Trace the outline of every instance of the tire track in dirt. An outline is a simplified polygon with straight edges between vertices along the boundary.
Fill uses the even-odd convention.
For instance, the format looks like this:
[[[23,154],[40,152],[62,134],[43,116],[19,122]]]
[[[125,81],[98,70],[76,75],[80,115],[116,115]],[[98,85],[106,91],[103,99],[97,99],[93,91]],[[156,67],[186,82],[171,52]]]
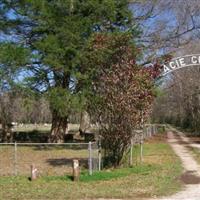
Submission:
[[[200,167],[189,151],[185,145],[188,145],[189,140],[180,132],[175,133],[179,136],[178,137],[172,132],[174,131],[168,131],[168,141],[174,151],[180,158],[184,169],[184,173],[182,177],[184,182],[186,183],[184,190],[177,193],[171,196],[167,197],[158,198],[154,198],[154,200],[200,200]]]

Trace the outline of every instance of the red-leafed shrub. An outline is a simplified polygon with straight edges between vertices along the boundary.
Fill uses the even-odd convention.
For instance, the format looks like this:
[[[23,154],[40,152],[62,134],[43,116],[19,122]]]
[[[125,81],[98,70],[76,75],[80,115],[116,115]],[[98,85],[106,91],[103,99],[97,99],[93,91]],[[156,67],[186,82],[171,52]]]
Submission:
[[[100,122],[100,133],[102,137],[103,147],[105,148],[106,156],[111,164],[116,167],[116,166],[120,165],[124,154],[128,148],[132,134],[133,129],[141,125],[142,121],[147,118],[151,109],[152,103],[155,95],[154,90],[154,79],[159,73],[157,72],[159,68],[157,64],[153,67],[149,68],[138,65],[137,61],[141,54],[134,44],[130,35],[123,33],[118,33],[116,34],[96,34],[90,44],[90,51],[86,56],[88,61],[87,66],[90,66],[94,70],[92,74],[93,78],[92,87],[93,94],[92,98],[96,100],[92,102],[93,112],[97,113],[99,124]]]

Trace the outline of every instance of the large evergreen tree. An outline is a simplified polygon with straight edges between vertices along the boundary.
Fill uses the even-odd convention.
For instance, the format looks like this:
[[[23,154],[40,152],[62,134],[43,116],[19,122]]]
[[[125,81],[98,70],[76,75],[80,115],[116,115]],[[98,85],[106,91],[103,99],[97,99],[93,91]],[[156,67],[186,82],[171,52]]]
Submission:
[[[108,32],[123,31],[132,28],[131,13],[128,8],[128,1],[124,0],[44,0],[40,1],[30,0],[0,0],[0,56],[3,51],[6,56],[8,52],[13,56],[7,57],[0,57],[0,67],[3,69],[13,69],[20,70],[21,76],[25,77],[23,81],[24,85],[39,93],[44,93],[49,100],[52,116],[52,125],[50,141],[55,142],[62,141],[64,135],[67,131],[68,116],[70,112],[76,109],[84,109],[85,101],[85,93],[87,93],[87,88],[83,87],[82,82],[87,76],[81,66],[80,61],[85,45],[93,32]],[[15,63],[16,57],[19,62]]]

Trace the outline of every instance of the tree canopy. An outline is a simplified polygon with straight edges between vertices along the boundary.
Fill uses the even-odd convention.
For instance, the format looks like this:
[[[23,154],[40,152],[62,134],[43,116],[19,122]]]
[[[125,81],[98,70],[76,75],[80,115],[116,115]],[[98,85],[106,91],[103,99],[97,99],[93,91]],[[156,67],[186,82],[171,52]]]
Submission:
[[[39,93],[45,94],[49,101],[52,114],[52,128],[50,140],[55,142],[62,141],[63,137],[67,132],[67,127],[68,117],[71,111],[75,109],[83,109],[85,104],[85,92],[88,90],[82,87],[80,83],[87,75],[83,72],[80,60],[83,55],[84,48],[91,34],[95,32],[107,32],[124,31],[128,29],[132,31],[133,24],[130,10],[128,8],[128,2],[123,0],[105,0],[101,1],[97,0],[89,0],[85,1],[79,0],[54,0],[50,1],[18,0],[11,1],[1,0],[0,9],[0,13],[1,23],[0,30],[4,39],[0,40],[0,57],[1,69],[7,69],[21,72],[23,86],[27,87]]]

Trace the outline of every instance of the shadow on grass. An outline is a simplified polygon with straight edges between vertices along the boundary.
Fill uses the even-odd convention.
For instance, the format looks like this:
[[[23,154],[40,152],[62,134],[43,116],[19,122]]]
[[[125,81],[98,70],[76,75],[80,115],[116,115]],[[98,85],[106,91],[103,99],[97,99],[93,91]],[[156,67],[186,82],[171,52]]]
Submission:
[[[81,167],[87,168],[88,166],[88,159],[86,158],[69,158],[71,159],[63,158],[57,158],[55,159],[47,159],[46,162],[51,165],[55,167],[58,166],[63,166],[61,165],[66,166],[70,166],[71,168],[73,160],[74,159],[80,160],[79,161],[80,168]]]
[[[65,181],[70,182],[68,181],[73,181],[73,176],[71,175],[68,175],[64,176],[48,176],[42,177],[43,180],[47,182],[56,181]]]
[[[41,143],[46,143],[48,140],[49,135],[49,131],[43,131],[34,130],[30,131],[27,131],[29,132],[25,131],[15,132],[14,133],[13,137],[14,141],[19,142],[24,142]]]
[[[13,133],[13,141],[20,143],[46,143],[46,145],[42,145],[37,147],[40,148],[37,150],[49,150],[52,148],[54,149],[56,147],[53,147],[48,146],[48,141],[50,134],[50,132],[48,131],[35,130],[37,129],[30,131],[17,131]],[[86,137],[85,139],[80,139],[74,138],[74,135],[78,132],[76,131],[70,130],[68,134],[65,135],[64,142],[67,143],[74,143],[72,144],[60,144],[56,146],[56,142],[55,145],[58,150],[60,145],[62,149],[63,147],[63,146],[67,149],[75,149],[79,150],[84,149],[88,147],[87,144],[82,144],[80,143],[85,143],[89,141],[95,141],[93,140],[89,137],[89,139],[85,136]],[[89,136],[91,136],[91,135],[94,136],[93,134],[89,134]],[[86,142],[86,138],[89,140],[87,141]],[[37,149],[37,148],[35,149],[36,151]],[[81,144],[76,144],[79,143]]]
[[[86,144],[78,144],[74,142],[74,144],[56,144],[56,143],[53,145],[47,144],[49,143],[38,145],[31,145],[33,146],[35,151],[38,151],[45,150],[43,151],[47,150],[45,151],[54,150],[75,150],[79,151],[82,150],[86,150],[87,152],[88,148],[88,145]]]

